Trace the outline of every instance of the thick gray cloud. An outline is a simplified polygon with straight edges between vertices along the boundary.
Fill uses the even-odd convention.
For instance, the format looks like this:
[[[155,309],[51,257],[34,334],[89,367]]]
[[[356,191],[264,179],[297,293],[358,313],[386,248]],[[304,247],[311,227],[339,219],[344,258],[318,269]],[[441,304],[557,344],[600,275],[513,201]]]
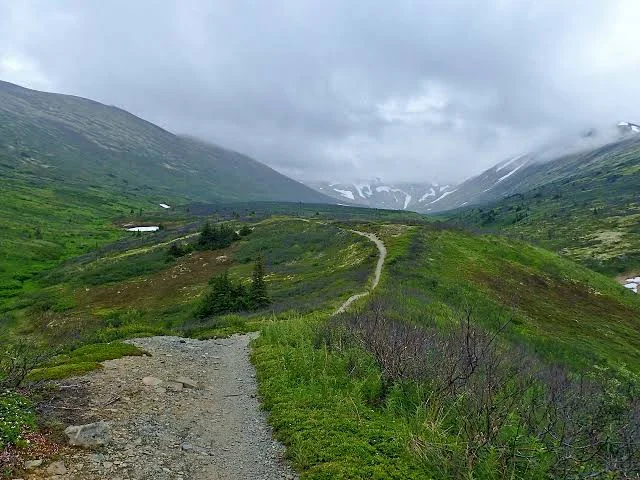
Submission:
[[[268,1],[261,0],[207,1],[24,1],[0,0],[0,78],[27,86],[84,96],[119,106],[176,132],[195,135],[249,154],[283,172],[298,178],[348,179],[381,176],[389,180],[423,180],[456,181],[554,137],[589,126],[640,119],[640,49],[635,35],[640,17],[640,8],[635,0],[540,0],[536,2],[512,0],[449,0],[381,2],[376,0]]]

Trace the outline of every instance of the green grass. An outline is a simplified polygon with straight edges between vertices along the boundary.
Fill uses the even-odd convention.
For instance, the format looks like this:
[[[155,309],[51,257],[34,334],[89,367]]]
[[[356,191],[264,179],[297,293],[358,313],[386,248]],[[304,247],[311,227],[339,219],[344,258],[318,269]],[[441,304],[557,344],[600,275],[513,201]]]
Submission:
[[[273,310],[277,312],[289,310],[309,311],[336,307],[350,295],[361,290],[372,270],[377,257],[376,247],[366,239],[333,225],[282,218],[274,218],[258,224],[249,239],[241,244],[234,256],[240,264],[231,268],[230,273],[248,282],[250,277],[253,259],[261,252],[264,256],[267,275],[266,279],[273,302]]]
[[[380,387],[380,371],[371,358],[359,349],[339,354],[323,349],[314,348],[313,341],[319,326],[326,320],[327,316],[311,314],[262,328],[260,339],[255,341],[252,359],[257,368],[260,394],[278,438],[287,445],[287,457],[304,479],[417,479],[432,478],[434,472],[411,455],[408,448],[410,439],[409,428],[404,420],[388,411],[373,408],[367,403],[368,398],[375,396]]]
[[[124,356],[138,356],[145,353],[137,347],[131,344],[115,341],[117,342],[89,344],[81,346],[66,353],[62,353],[52,358],[46,365],[31,372],[28,379],[32,381],[51,380],[59,379],[83,374],[101,367],[99,362],[120,358]]]
[[[546,250],[521,242],[489,235],[476,235],[455,230],[421,227],[413,231],[411,240],[405,239],[389,246],[390,258],[377,296],[389,302],[396,318],[431,326],[446,325],[460,311],[470,308],[475,319],[485,328],[496,330],[506,322],[510,322],[508,333],[513,341],[531,346],[542,356],[580,367],[588,366],[595,362],[604,362],[613,366],[625,364],[634,369],[640,368],[640,299],[610,279]]]
[[[39,289],[39,276],[73,257],[90,254],[97,249],[121,239],[131,238],[135,236],[114,224],[115,219],[135,218],[141,208],[152,210],[158,208],[144,197],[110,190],[106,188],[56,184],[45,180],[10,175],[3,177],[4,186],[0,191],[0,201],[4,205],[0,212],[0,228],[4,232],[0,239],[0,303],[11,304],[11,300],[26,292]],[[164,220],[170,221],[172,214],[164,213]]]
[[[6,446],[13,445],[21,445],[23,442],[23,433],[36,427],[36,419],[34,407],[32,403],[22,396],[16,393],[8,392],[0,392],[0,452],[2,452]],[[3,461],[0,461],[0,466],[2,466]]]

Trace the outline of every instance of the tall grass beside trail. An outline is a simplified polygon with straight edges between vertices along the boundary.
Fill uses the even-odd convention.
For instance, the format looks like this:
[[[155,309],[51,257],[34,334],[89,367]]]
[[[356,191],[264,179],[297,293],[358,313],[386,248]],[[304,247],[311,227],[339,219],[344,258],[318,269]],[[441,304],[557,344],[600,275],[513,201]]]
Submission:
[[[379,304],[360,313],[334,318],[304,317],[265,328],[255,345],[253,360],[257,368],[261,394],[278,437],[288,445],[287,455],[304,478],[577,478],[629,478],[640,474],[640,381],[629,371],[625,378],[600,368],[579,375],[571,373],[557,365],[544,363],[523,348],[514,348],[496,335],[474,325],[469,315],[463,315],[448,328],[425,328],[390,319]]]
[[[381,390],[381,373],[372,356],[357,346],[350,346],[338,352],[316,342],[317,332],[326,321],[326,317],[312,314],[265,327],[255,343],[252,359],[257,368],[260,393],[278,438],[287,445],[287,457],[304,478],[325,479],[420,479],[431,478],[435,472],[414,459],[407,447],[409,428],[406,422],[373,405]]]

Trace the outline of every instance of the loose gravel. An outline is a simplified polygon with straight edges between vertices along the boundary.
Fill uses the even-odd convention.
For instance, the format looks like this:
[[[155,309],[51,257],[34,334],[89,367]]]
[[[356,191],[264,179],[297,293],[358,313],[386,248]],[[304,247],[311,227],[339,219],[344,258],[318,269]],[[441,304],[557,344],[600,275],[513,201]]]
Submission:
[[[47,464],[32,472],[29,478],[82,479],[92,480],[99,479],[121,480],[130,479],[193,479],[222,480],[231,479],[264,480],[297,478],[294,473],[283,461],[284,447],[272,438],[272,432],[259,405],[254,368],[249,361],[249,343],[256,333],[222,339],[202,341],[175,337],[155,337],[130,340],[151,355],[143,357],[128,357],[105,362],[102,370],[73,380],[77,385],[85,382],[91,402],[84,418],[88,421],[104,420],[110,424],[112,439],[109,445],[95,450],[76,449],[62,459],[65,471],[60,467],[47,471]],[[180,378],[198,382],[196,388],[174,381]],[[152,377],[163,381],[157,384],[145,377]]]

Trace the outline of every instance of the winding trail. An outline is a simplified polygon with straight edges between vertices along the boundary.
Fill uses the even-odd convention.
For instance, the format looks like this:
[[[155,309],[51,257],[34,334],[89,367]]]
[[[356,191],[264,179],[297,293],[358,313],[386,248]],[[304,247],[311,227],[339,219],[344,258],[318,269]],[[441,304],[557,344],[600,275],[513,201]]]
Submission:
[[[77,449],[63,455],[64,472],[53,473],[52,466],[46,463],[25,475],[26,479],[87,480],[147,480],[291,480],[299,478],[283,460],[285,448],[274,439],[265,414],[260,408],[255,370],[249,359],[250,343],[259,334],[251,333],[222,339],[200,340],[165,336],[128,340],[150,354],[142,357],[129,357],[103,362],[103,369],[68,381],[69,388],[81,388],[88,393],[89,406],[81,409],[82,424],[102,420],[110,424],[112,442],[96,451]],[[373,233],[351,230],[375,243],[380,254],[370,286],[367,290],[349,297],[334,314],[344,312],[357,300],[369,294],[378,285],[387,252],[384,243]],[[189,388],[175,381],[181,377],[197,382],[196,388]]]
[[[355,301],[368,295],[376,288],[379,282],[387,252],[384,244],[375,234],[371,233],[354,230],[350,230],[351,232],[365,237],[374,242],[378,249],[379,253],[379,258],[374,273],[374,277],[371,286],[368,290],[351,296],[333,313],[336,315],[345,312]]]

